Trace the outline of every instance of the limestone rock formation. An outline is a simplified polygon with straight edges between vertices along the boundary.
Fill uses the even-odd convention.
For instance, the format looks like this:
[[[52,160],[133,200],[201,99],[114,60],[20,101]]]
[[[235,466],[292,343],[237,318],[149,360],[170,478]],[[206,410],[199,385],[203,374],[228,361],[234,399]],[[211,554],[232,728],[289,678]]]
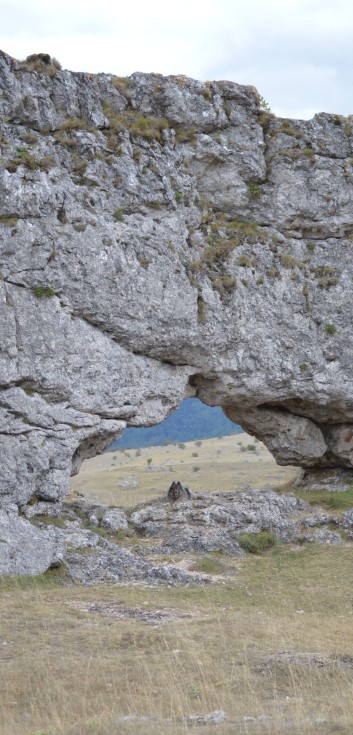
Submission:
[[[68,490],[70,474],[77,472],[83,459],[98,453],[128,426],[143,426],[160,422],[187,396],[196,395],[209,405],[222,405],[228,416],[265,442],[280,463],[297,464],[307,468],[353,467],[352,299],[353,175],[353,120],[323,113],[306,122],[278,119],[263,109],[256,89],[228,82],[199,82],[184,77],[137,73],[128,78],[63,71],[44,54],[19,62],[0,52],[0,320],[1,508],[24,507],[32,501],[59,503]]]
[[[263,531],[271,530],[275,537],[285,542],[312,542],[336,544],[342,544],[341,528],[350,534],[353,523],[353,511],[346,512],[342,519],[328,513],[317,507],[314,513],[312,507],[306,502],[297,498],[291,493],[280,495],[269,488],[260,489],[248,488],[244,491],[233,493],[221,493],[195,494],[187,501],[181,500],[172,505],[161,498],[144,505],[131,514],[130,522],[134,530],[151,539],[155,539],[157,545],[148,547],[149,553],[202,552],[211,552],[218,551],[230,556],[243,556],[243,551],[237,539],[244,534],[257,534]],[[332,525],[337,526],[337,532],[330,530]]]
[[[52,526],[46,529],[41,530],[19,516],[17,505],[0,511],[0,576],[5,575],[13,576],[42,574],[52,567],[58,566],[65,560],[65,547],[63,535],[58,529]]]

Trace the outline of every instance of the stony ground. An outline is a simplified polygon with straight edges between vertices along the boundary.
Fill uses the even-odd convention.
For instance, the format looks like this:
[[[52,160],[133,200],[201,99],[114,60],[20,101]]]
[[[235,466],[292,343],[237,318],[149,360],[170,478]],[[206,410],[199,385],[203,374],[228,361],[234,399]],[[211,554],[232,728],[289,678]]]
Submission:
[[[321,499],[329,505],[332,498],[344,504],[340,510],[330,511],[316,504],[310,490],[302,491],[302,495],[307,495],[307,501],[291,492],[276,492],[269,487],[262,489],[248,487],[236,493],[193,493],[190,498],[184,497],[174,502],[164,497],[128,510],[94,503],[81,498],[65,503],[59,515],[45,515],[53,506],[43,502],[31,506],[26,512],[32,523],[41,529],[55,529],[64,546],[63,565],[70,581],[83,584],[139,582],[145,584],[201,584],[211,582],[218,570],[217,562],[206,562],[205,555],[218,554],[227,559],[242,557],[246,551],[258,553],[280,543],[297,544],[310,543],[338,546],[350,544],[353,537],[353,508],[341,509],[353,502],[350,490],[328,489]],[[203,575],[195,574],[195,570],[204,571]]]
[[[200,558],[206,554],[219,554],[230,559],[242,556],[251,543],[253,534],[259,536],[258,542],[269,543],[287,542],[292,544],[313,543],[335,545],[349,543],[351,531],[351,515],[348,510],[353,507],[353,496],[349,479],[327,472],[310,485],[297,485],[298,469],[289,467],[279,467],[263,444],[244,433],[233,436],[157,447],[108,452],[85,463],[79,476],[73,479],[70,503],[65,505],[67,542],[69,546],[71,575],[86,582],[109,578],[107,558],[112,558],[112,542],[122,544],[131,554],[129,572],[125,561],[123,574],[141,579],[143,575],[141,564],[152,564],[157,583],[168,575],[171,583],[208,580],[217,564]],[[167,486],[178,478],[191,489],[191,499],[172,503],[167,500]],[[40,511],[45,514],[50,505],[44,503],[29,510],[30,515]],[[113,578],[119,578],[118,565],[114,564]],[[203,572],[204,577],[195,578],[196,570]],[[97,562],[97,555],[105,559],[103,565]],[[177,568],[185,574],[183,578],[176,573]],[[160,572],[160,562],[166,571]],[[74,550],[72,538],[77,546]]]

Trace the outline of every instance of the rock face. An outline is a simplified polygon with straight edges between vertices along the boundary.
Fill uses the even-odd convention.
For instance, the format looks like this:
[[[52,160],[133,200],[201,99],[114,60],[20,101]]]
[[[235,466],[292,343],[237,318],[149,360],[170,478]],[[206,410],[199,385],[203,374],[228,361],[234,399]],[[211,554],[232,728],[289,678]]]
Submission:
[[[256,89],[227,82],[198,82],[184,77],[134,73],[130,78],[64,72],[44,54],[21,63],[0,53],[0,322],[1,508],[24,507],[32,500],[59,503],[68,490],[70,474],[77,472],[83,459],[99,452],[128,426],[141,426],[161,422],[185,397],[196,395],[209,405],[222,405],[228,416],[266,443],[279,462],[317,468],[353,466],[352,298],[353,178],[353,121],[323,113],[306,122],[277,119],[262,109]]]

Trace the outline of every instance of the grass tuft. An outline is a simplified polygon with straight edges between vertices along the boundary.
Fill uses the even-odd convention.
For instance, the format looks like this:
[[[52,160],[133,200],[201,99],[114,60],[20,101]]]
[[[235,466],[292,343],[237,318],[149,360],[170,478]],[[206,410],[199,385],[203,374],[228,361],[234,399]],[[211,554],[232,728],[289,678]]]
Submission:
[[[329,323],[325,325],[325,329],[326,333],[330,336],[333,336],[336,332],[337,331],[335,325]]]
[[[162,131],[169,127],[168,121],[164,118],[159,118],[151,116],[146,116],[135,110],[130,109],[122,113],[116,112],[110,105],[106,104],[103,109],[106,116],[109,122],[109,127],[103,131],[110,143],[116,146],[116,137],[122,132],[126,130],[129,132],[131,137],[141,137],[147,140],[154,140],[161,141],[162,137]]]
[[[114,216],[117,221],[124,221],[124,214],[123,209],[119,208],[115,210]]]
[[[253,554],[260,554],[274,546],[277,542],[276,536],[269,530],[265,530],[258,533],[242,534],[237,537],[237,541],[243,550]]]
[[[213,556],[204,556],[203,558],[197,561],[193,567],[193,570],[203,573],[208,574],[217,575],[221,574],[223,570],[223,566],[220,560]]]
[[[56,295],[54,291],[49,287],[41,286],[42,285],[37,285],[32,288],[33,294],[38,298],[50,298]]]

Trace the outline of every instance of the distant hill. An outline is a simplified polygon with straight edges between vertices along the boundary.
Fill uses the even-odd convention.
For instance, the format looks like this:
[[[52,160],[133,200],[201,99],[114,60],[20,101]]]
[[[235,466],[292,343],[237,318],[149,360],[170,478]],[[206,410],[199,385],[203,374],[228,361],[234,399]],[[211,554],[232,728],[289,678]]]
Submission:
[[[194,397],[184,401],[178,409],[159,425],[146,428],[132,428],[126,429],[122,437],[110,446],[109,450],[117,448],[134,448],[190,441],[200,439],[231,435],[242,431],[241,427],[228,420],[220,407],[209,407]]]

